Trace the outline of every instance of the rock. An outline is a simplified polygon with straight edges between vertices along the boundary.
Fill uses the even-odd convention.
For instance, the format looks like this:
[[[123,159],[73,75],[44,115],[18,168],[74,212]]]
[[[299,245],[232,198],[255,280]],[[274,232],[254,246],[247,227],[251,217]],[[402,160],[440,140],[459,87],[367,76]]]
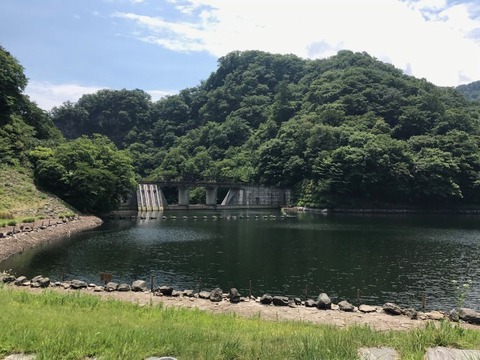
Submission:
[[[365,313],[370,313],[378,311],[376,310],[378,309],[374,306],[372,306],[363,304],[359,306],[359,311]]]
[[[228,297],[231,303],[239,303],[240,301],[241,295],[237,289],[235,288],[231,288],[229,292]]]
[[[288,302],[288,307],[292,308],[296,308],[297,306],[294,299],[290,299]]]
[[[458,311],[456,309],[452,309],[449,314],[449,317],[450,321],[454,322],[458,322],[460,320]]]
[[[181,291],[173,290],[171,296],[174,297],[178,297],[182,295],[184,293]]]
[[[131,288],[129,284],[128,284],[123,283],[118,286],[117,291],[122,292],[127,292],[131,290]]]
[[[301,299],[297,297],[293,299],[296,306],[297,305],[301,305],[302,303]]]
[[[104,287],[100,286],[95,286],[93,289],[94,292],[100,292],[104,291]]]
[[[358,351],[358,355],[360,360],[399,360],[400,358],[398,352],[392,348],[382,347],[380,348],[360,348]]]
[[[289,298],[285,296],[274,296],[272,299],[273,305],[276,306],[288,306],[289,302]]]
[[[466,308],[461,308],[459,311],[459,318],[469,323],[476,324],[480,324],[480,313],[477,312],[472,309]]]
[[[273,299],[273,297],[272,296],[268,294],[264,294],[260,299],[260,303],[266,305],[270,305],[272,303]]]
[[[14,280],[14,284],[18,286],[21,286],[28,282],[28,280],[25,276],[21,276],[19,277]]]
[[[85,281],[77,280],[72,280],[70,285],[72,289],[78,289],[87,288],[88,285],[87,284]]]
[[[344,300],[338,303],[338,305],[340,310],[343,311],[348,312],[352,312],[354,310],[354,306],[345,300]]]
[[[397,305],[393,303],[385,303],[383,306],[383,311],[388,314],[393,315],[401,315],[402,313],[402,309]]]
[[[210,295],[210,292],[204,291],[200,291],[202,292],[198,293],[198,297],[202,299],[209,299]]]
[[[402,310],[403,315],[407,316],[408,317],[413,320],[416,319],[417,319],[417,311],[413,308],[407,308]]]
[[[116,291],[118,288],[119,284],[114,282],[109,282],[105,285],[104,289],[105,291],[110,292]]]
[[[157,291],[166,296],[171,296],[174,290],[172,286],[161,286],[157,288]]]
[[[147,284],[146,281],[141,280],[137,280],[132,283],[131,290],[137,292],[143,292],[148,290]]]
[[[316,301],[315,301],[312,299],[307,299],[305,302],[305,307],[316,307],[317,305]]]
[[[219,302],[223,300],[223,292],[221,288],[214,288],[210,293],[209,297],[210,301],[215,302]]]
[[[50,284],[50,279],[47,277],[39,276],[35,276],[31,281],[30,286],[33,288],[47,288]]]
[[[428,320],[434,320],[439,321],[444,319],[445,317],[446,316],[442,313],[438,311],[432,311],[430,312],[425,314]]]
[[[194,291],[192,290],[184,290],[182,294],[184,296],[189,297],[193,297],[194,295]]]
[[[69,289],[71,287],[71,283],[69,282],[64,282],[60,284],[62,285],[61,286],[65,289]]]
[[[331,309],[332,302],[331,301],[331,300],[326,293],[322,293],[318,296],[317,301],[317,308],[320,309]]]
[[[11,283],[15,281],[16,280],[15,276],[8,274],[1,274],[0,277],[0,281],[4,283]]]

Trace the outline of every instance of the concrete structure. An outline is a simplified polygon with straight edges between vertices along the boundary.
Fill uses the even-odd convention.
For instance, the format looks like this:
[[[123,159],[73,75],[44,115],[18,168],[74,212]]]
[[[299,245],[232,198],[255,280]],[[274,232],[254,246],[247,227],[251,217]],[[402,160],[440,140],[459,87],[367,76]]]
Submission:
[[[137,209],[140,211],[156,211],[175,208],[191,208],[189,192],[191,188],[198,187],[204,187],[206,191],[206,198],[202,208],[276,208],[284,206],[289,206],[291,201],[291,195],[290,190],[271,187],[266,187],[250,185],[223,183],[199,182],[160,182],[156,183],[143,183],[139,184],[136,195],[136,202],[133,196],[127,206],[131,209]],[[178,194],[178,200],[176,205],[168,205],[161,187],[173,187],[177,188]],[[219,188],[228,188],[227,194],[219,205],[217,197]]]

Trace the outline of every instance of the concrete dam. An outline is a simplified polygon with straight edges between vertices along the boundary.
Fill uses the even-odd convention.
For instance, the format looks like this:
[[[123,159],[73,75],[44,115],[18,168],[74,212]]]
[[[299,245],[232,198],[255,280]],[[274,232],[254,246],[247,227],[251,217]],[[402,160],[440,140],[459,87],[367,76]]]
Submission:
[[[140,183],[135,194],[130,199],[126,205],[130,209],[136,209],[139,211],[159,211],[171,209],[194,209],[199,208],[203,209],[262,208],[278,208],[291,205],[291,193],[289,189],[240,184],[201,182],[152,182],[148,183]],[[190,189],[201,187],[205,188],[205,200],[203,204],[190,205]],[[178,195],[176,203],[168,204],[163,191],[167,187],[176,189]],[[224,188],[223,194],[227,189],[225,197],[219,201],[218,196],[218,188]]]

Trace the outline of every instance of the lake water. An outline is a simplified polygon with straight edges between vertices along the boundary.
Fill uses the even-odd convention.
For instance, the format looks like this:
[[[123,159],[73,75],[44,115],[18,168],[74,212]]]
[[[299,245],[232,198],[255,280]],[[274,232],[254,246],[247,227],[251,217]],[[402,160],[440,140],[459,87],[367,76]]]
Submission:
[[[465,305],[480,310],[480,216],[424,215],[392,215],[380,216],[299,214],[294,218],[281,218],[280,213],[272,210],[227,212],[199,211],[147,214],[147,219],[109,220],[102,227],[20,254],[0,263],[0,270],[12,269],[15,274],[32,277],[39,274],[55,279],[80,279],[100,284],[99,273],[106,272],[113,274],[113,281],[130,283],[137,279],[149,280],[153,273],[155,285],[172,285],[177,289],[210,290],[217,286],[225,290],[235,286],[245,296],[251,290],[254,295],[269,294],[316,298],[320,292],[325,292],[336,302],[345,299],[355,304],[359,294],[361,303],[380,305],[388,301],[420,309],[422,294],[426,295],[428,309],[448,310],[454,307],[459,296],[455,286],[472,281],[466,292]],[[214,219],[214,215],[223,215],[221,219]]]

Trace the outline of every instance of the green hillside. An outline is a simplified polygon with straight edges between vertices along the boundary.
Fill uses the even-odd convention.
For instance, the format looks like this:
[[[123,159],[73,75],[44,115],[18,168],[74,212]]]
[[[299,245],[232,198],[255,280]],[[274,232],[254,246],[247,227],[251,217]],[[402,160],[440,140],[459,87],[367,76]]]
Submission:
[[[144,179],[206,180],[248,182],[294,188],[297,204],[317,207],[362,206],[390,206],[441,207],[476,205],[480,202],[479,104],[466,100],[456,89],[439,87],[424,80],[405,75],[402,71],[367,54],[341,50],[335,57],[319,60],[305,60],[292,55],[278,55],[256,51],[232,52],[218,60],[218,69],[196,87],[187,89],[153,103],[143,90],[104,90],[82,97],[76,104],[68,103],[53,110],[52,119],[66,137],[73,139],[81,135],[104,134],[132,156],[137,176]]]
[[[81,211],[98,213],[115,209],[121,200],[134,187],[134,176],[130,157],[119,151],[109,139],[99,136],[66,141],[59,130],[54,125],[50,114],[42,110],[23,93],[27,83],[23,68],[13,56],[0,46],[0,224],[24,217],[53,216],[72,211],[70,204]],[[66,204],[55,196],[50,194],[55,194],[70,205]]]

